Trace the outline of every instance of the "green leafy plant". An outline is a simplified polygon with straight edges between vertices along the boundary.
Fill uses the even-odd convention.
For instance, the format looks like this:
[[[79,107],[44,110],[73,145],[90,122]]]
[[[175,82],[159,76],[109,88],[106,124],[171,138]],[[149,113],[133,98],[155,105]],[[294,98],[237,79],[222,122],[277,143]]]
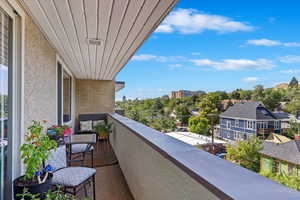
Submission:
[[[112,132],[112,123],[98,123],[98,124],[94,126],[95,131],[98,133],[98,136],[103,137],[109,136],[107,135]]]
[[[262,141],[256,137],[252,137],[251,139],[243,141],[238,141],[236,144],[232,145],[227,145],[226,149],[227,151],[226,159],[234,163],[241,165],[241,166],[256,172],[258,172],[260,167],[260,156],[259,151],[263,148],[262,143]]]
[[[296,190],[300,191],[300,178],[295,176],[287,175],[284,173],[268,173],[260,172],[261,175],[280,183]]]
[[[28,128],[28,132],[26,135],[25,139],[25,143],[21,146],[20,151],[21,149],[21,158],[26,166],[26,169],[24,179],[27,181],[34,181],[34,179],[37,179],[38,175],[39,174],[35,174],[40,171],[43,167],[43,163],[49,158],[51,149],[56,149],[58,144],[54,141],[49,139],[48,135],[44,133],[44,128],[41,122],[35,121],[33,121],[33,124]]]
[[[28,188],[24,188],[23,192],[24,193],[15,195],[20,198],[22,200],[29,200],[27,199],[34,200],[40,200],[39,195],[40,194],[30,194],[32,193],[28,192]]]

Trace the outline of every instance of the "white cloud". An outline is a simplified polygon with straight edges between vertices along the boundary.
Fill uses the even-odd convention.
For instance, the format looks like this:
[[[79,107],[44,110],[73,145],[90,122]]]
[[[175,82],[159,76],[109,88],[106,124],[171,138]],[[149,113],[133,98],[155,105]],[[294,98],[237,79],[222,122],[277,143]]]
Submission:
[[[245,42],[250,45],[259,46],[269,46],[267,47],[276,46],[293,47],[300,47],[300,43],[294,42],[283,42],[276,40],[272,40],[264,38],[260,39],[247,40],[249,41]]]
[[[300,63],[300,55],[288,55],[286,56],[280,57],[279,60],[280,62],[285,63]]]
[[[166,24],[163,24],[159,26],[158,27],[155,32],[160,33],[161,32],[166,33],[170,33],[174,31],[172,27],[171,26]]]
[[[286,42],[288,43],[284,43],[282,44],[286,47],[300,47],[300,43],[294,42]]]
[[[181,64],[176,63],[178,64],[171,64],[169,65],[170,69],[174,69],[183,67],[183,65]]]
[[[247,24],[243,22],[235,21],[234,20],[224,16],[216,15],[205,14],[201,13],[197,10],[193,9],[178,9],[170,13],[170,14],[157,29],[156,32],[160,32],[169,33],[177,31],[177,32],[185,34],[193,34],[200,33],[206,30],[212,30],[221,33],[233,32],[242,31],[250,31],[254,30],[254,27]]]
[[[139,54],[141,55],[137,55],[133,56],[131,60],[134,61],[149,61],[153,60],[151,61],[162,62],[174,62],[183,61],[187,59],[183,56],[161,56],[150,54]]]
[[[249,44],[257,46],[280,46],[281,44],[281,42],[273,40],[271,40],[263,38],[264,39],[259,39],[249,40],[248,39],[247,44]]]
[[[250,60],[248,59],[227,59],[220,61],[214,61],[207,59],[195,59],[193,60],[189,60],[192,62],[197,66],[207,66],[212,67],[218,70],[237,70],[256,69],[271,69],[275,66],[272,61],[265,59]]]
[[[242,80],[245,82],[256,82],[260,79],[257,77],[247,77]]]
[[[160,62],[165,62],[167,61],[167,57],[163,56],[159,56],[150,54],[139,54],[141,55],[137,55],[133,56],[131,60],[136,61],[148,61],[152,60]]]
[[[287,69],[289,70],[284,70],[280,71],[281,73],[288,74],[299,74],[300,73],[300,69]]]

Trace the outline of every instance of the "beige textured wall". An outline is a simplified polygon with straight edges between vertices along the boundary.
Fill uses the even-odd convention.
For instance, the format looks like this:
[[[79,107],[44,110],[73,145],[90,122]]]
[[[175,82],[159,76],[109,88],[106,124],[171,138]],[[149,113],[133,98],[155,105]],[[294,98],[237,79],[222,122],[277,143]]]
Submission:
[[[206,200],[214,200],[219,199],[213,194],[183,171],[172,163],[143,141],[128,129],[110,117],[107,119],[113,123],[114,130],[110,138],[111,143],[129,187],[135,199],[140,200],[197,200],[201,199]]]
[[[24,79],[24,116],[25,130],[28,126],[32,120],[48,120],[50,124],[55,124],[57,119],[56,106],[57,101],[56,96],[56,55],[55,51],[49,44],[37,27],[30,18],[31,17],[26,17],[25,40],[25,56]]]
[[[115,106],[115,82],[113,81],[99,80],[76,80],[76,108],[77,114],[86,114],[101,113],[114,112]]]

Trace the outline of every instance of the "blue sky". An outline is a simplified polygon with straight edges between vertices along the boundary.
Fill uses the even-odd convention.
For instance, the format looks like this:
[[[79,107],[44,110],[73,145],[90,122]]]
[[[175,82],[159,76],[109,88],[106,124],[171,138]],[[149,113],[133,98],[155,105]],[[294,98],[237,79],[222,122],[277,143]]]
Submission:
[[[254,0],[249,1],[231,0],[224,1],[210,0],[201,1],[197,0],[182,0],[164,21],[117,76],[116,80],[126,81],[126,87],[117,93],[117,100],[125,96],[129,98],[148,98],[161,96],[170,93],[170,91],[182,89],[212,91],[220,90],[231,91],[237,88],[250,89],[259,83],[269,88],[280,82],[288,82],[293,76],[300,77],[300,13],[298,9],[300,5],[300,1],[294,0],[277,1],[266,0],[262,1]]]

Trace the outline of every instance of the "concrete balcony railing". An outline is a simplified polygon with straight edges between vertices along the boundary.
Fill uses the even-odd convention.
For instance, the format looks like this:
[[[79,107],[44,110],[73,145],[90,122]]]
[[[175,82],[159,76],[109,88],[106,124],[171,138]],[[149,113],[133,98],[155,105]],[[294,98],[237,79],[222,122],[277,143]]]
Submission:
[[[232,163],[218,158],[194,147],[156,131],[155,130],[137,122],[116,114],[108,114],[108,121],[114,124],[113,132],[110,139],[121,168],[130,189],[135,199],[148,200],[158,199],[169,200],[193,200],[206,199],[204,200],[220,199],[263,200],[270,199],[274,200],[291,199],[300,199],[300,193]]]

